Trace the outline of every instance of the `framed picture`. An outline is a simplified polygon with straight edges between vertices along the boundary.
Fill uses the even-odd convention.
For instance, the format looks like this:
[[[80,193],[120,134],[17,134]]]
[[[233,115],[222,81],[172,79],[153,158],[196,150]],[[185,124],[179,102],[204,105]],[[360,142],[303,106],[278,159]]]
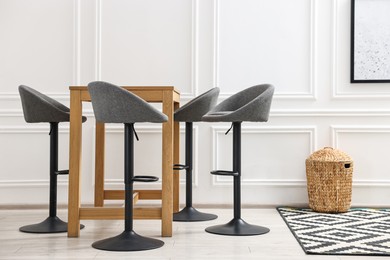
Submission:
[[[352,4],[351,9],[351,83],[383,83],[390,82],[390,0],[351,0]]]

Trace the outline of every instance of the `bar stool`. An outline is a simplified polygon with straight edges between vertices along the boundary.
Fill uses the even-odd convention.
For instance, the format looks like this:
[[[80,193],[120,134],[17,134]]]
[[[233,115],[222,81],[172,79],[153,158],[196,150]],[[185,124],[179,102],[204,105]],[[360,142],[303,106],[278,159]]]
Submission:
[[[93,243],[92,247],[103,250],[114,251],[136,251],[154,249],[163,246],[164,242],[159,240],[138,235],[133,229],[133,182],[153,182],[159,179],[154,176],[134,176],[134,134],[138,140],[134,127],[134,123],[141,122],[162,123],[167,121],[167,116],[160,112],[145,101],[137,96],[115,85],[105,82],[99,82],[92,82],[88,84],[88,88],[90,95],[95,116],[97,121],[107,123],[123,123],[125,131],[124,135],[125,155],[124,184],[125,182],[125,230],[117,236],[101,240]]]
[[[57,175],[64,175],[70,172],[67,170],[58,171],[58,124],[61,122],[69,122],[70,117],[69,108],[49,97],[27,86],[21,85],[19,89],[23,110],[24,118],[27,123],[50,123],[50,183],[49,216],[41,223],[24,226],[19,229],[20,231],[30,233],[52,233],[67,232],[67,223],[57,217]],[[85,122],[87,118],[83,116],[82,121]],[[82,229],[85,226],[81,225]]]
[[[226,134],[233,128],[233,171],[220,170],[212,171],[211,174],[216,175],[229,176],[233,176],[234,204],[234,218],[226,224],[213,226],[206,228],[207,232],[215,234],[237,236],[258,235],[270,232],[269,228],[249,224],[241,218],[241,124],[243,121],[262,122],[268,121],[270,108],[274,91],[274,87],[268,84],[264,84],[251,87],[237,93],[225,100],[219,104],[202,118],[203,121],[212,122],[232,122],[232,127],[228,130]]]
[[[175,121],[184,122],[186,123],[185,134],[185,165],[179,164],[174,164],[174,170],[186,170],[186,206],[179,212],[173,214],[173,221],[180,221],[189,222],[196,221],[205,221],[215,219],[218,217],[214,214],[202,213],[195,209],[192,205],[192,181],[193,159],[193,122],[197,122],[201,121],[202,117],[216,105],[219,93],[219,88],[213,88],[193,99],[175,111],[174,118]]]

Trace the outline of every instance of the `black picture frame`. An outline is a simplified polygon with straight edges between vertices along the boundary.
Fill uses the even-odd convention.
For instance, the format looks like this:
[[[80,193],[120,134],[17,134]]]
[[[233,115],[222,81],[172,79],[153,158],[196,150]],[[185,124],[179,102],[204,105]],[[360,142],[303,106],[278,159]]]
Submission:
[[[383,20],[383,8],[390,11],[390,0],[351,0],[351,64],[350,83],[390,83],[390,30],[385,30],[390,28],[390,17],[389,12],[385,23]],[[389,35],[385,32],[389,31]]]

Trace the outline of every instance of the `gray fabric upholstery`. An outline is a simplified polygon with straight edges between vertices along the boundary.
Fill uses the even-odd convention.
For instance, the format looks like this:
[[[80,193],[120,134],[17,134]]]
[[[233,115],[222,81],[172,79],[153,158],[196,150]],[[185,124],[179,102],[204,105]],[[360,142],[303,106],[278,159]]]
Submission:
[[[39,92],[34,89],[24,85],[20,85],[19,89],[25,121],[29,123],[52,122],[70,122],[70,109],[64,105],[53,99]],[[83,116],[82,121],[84,122],[88,119]]]
[[[203,116],[212,109],[216,105],[218,97],[220,91],[217,87],[212,89],[196,97],[175,111],[174,117],[175,121],[188,122],[194,122],[201,121]]]
[[[264,122],[268,120],[274,89],[273,85],[263,84],[251,87],[237,93],[223,101],[201,118],[203,121],[214,122],[241,122],[245,121],[258,122]]]
[[[165,122],[169,119],[166,115],[160,112],[141,98],[118,86],[106,82],[96,81],[88,84],[88,89],[91,96],[92,104],[96,119],[98,121],[106,123],[125,123],[148,122],[153,122],[158,123]]]

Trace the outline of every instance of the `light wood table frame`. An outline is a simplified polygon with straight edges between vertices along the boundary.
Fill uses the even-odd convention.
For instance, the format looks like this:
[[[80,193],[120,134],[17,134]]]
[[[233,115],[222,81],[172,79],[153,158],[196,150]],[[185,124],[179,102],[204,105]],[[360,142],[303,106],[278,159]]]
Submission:
[[[70,123],[69,172],[68,217],[68,237],[79,237],[80,233],[80,219],[124,219],[124,208],[104,207],[104,199],[124,199],[124,191],[120,190],[104,190],[105,123],[96,122],[95,168],[95,198],[94,207],[81,207],[80,202],[81,187],[80,182],[81,178],[82,144],[82,102],[91,102],[90,96],[86,86],[70,86]],[[179,211],[179,175],[173,173],[173,164],[179,163],[179,136],[180,134],[179,123],[174,121],[174,111],[180,106],[180,93],[174,87],[166,86],[162,87],[150,86],[135,87],[126,86],[122,87],[149,102],[162,103],[162,112],[168,116],[168,121],[162,124],[162,190],[136,190],[134,194],[134,201],[141,199],[156,199],[161,200],[161,207],[152,207],[134,208],[134,219],[162,219],[161,235],[165,237],[172,237],[172,223],[173,213]]]

